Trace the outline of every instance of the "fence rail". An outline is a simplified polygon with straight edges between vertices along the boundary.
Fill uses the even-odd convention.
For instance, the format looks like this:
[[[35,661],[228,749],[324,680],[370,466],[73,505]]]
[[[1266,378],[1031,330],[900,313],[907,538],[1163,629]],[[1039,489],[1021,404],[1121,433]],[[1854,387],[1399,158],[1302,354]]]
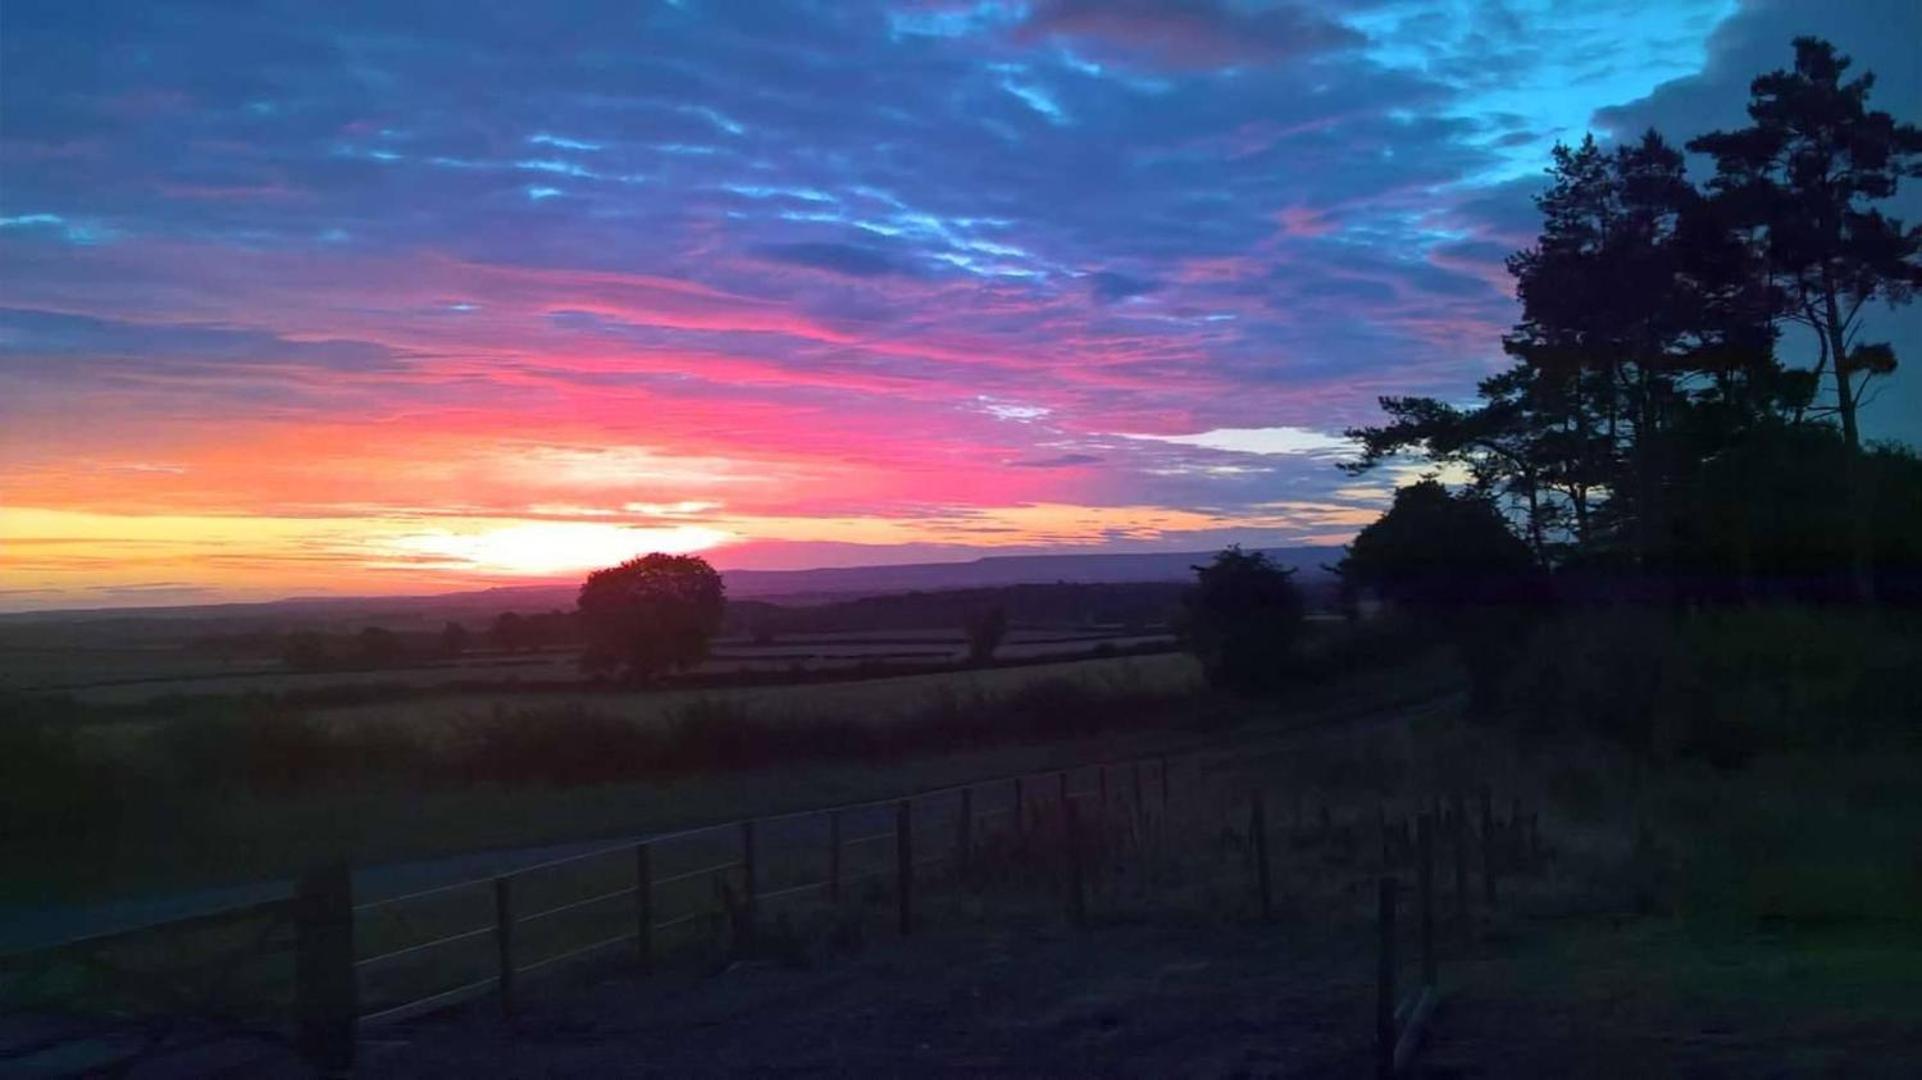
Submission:
[[[1124,806],[1143,816],[1169,810],[1174,763],[1202,764],[1213,754],[1238,755],[1301,735],[1297,729],[1252,737],[1218,739],[1160,753],[999,775],[910,793],[676,830],[521,866],[499,876],[465,879],[355,904],[345,866],[334,867],[323,888],[304,877],[296,894],[58,943],[0,958],[0,972],[161,934],[261,916],[292,918],[297,928],[294,1014],[302,1048],[315,1062],[351,1062],[357,1028],[398,1022],[493,995],[511,1012],[518,977],[536,975],[617,947],[633,948],[644,966],[654,964],[661,935],[706,921],[751,936],[757,905],[816,893],[835,903],[852,884],[893,877],[901,933],[914,931],[917,878],[925,868],[949,862],[965,872],[973,856],[977,824],[1010,816],[1016,837],[1042,825],[1047,807],[1054,807],[1062,834],[1070,916],[1078,924],[1087,918],[1086,854],[1091,813],[1098,831],[1109,806]],[[1481,792],[1479,831],[1472,827],[1462,793],[1454,793],[1451,816],[1439,801],[1418,816],[1416,838],[1407,837],[1407,821],[1379,820],[1383,869],[1401,858],[1418,868],[1422,978],[1407,998],[1395,997],[1397,880],[1389,875],[1379,880],[1381,937],[1378,1060],[1382,1076],[1405,1069],[1438,1000],[1433,924],[1440,904],[1434,864],[1440,844],[1452,843],[1456,916],[1468,918],[1470,839],[1479,839],[1483,905],[1494,906],[1502,855],[1490,793]],[[764,883],[756,832],[816,820],[825,825],[826,841],[789,847],[822,847],[826,877]],[[1267,809],[1259,791],[1250,798],[1250,875],[1262,919],[1273,917]],[[412,990],[382,984],[374,977],[491,940],[493,956],[427,975],[441,983]],[[1539,822],[1515,801],[1505,835],[1512,861],[1539,851]],[[567,875],[617,855],[627,855],[630,878],[611,887],[569,883]],[[711,883],[714,896],[689,910],[664,914],[661,894],[700,880]],[[356,937],[377,940],[398,930],[413,939],[445,922],[454,928],[363,956],[356,955]],[[891,810],[893,827],[846,836],[844,827]],[[665,854],[681,846],[694,866],[656,875]],[[977,794],[1011,785],[1012,805],[978,807]],[[878,867],[855,853],[893,840],[892,858]],[[953,796],[960,815],[915,815]],[[545,894],[543,908],[517,915],[515,904]],[[1077,789],[1075,779],[1092,773],[1095,786]],[[582,942],[596,916],[603,933]],[[604,920],[617,917],[627,924],[618,934]],[[1332,828],[1324,805],[1319,830]],[[522,942],[522,932],[553,940]]]

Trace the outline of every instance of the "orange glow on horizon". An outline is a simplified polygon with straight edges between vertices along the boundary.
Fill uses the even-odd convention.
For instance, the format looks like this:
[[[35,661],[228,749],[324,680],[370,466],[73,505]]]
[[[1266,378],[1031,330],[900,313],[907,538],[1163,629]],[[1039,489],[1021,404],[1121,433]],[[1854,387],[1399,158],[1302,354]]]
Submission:
[[[529,517],[436,515],[428,512],[361,516],[146,515],[10,506],[0,509],[0,610],[257,600],[299,595],[372,595],[444,591],[520,582],[563,580],[649,552],[704,553],[725,568],[734,549],[756,551],[747,565],[765,564],[770,545],[828,545],[861,562],[888,561],[861,554],[909,544],[951,551],[950,559],[1008,549],[1085,548],[1121,541],[1159,545],[1225,529],[1286,530],[1304,543],[1343,539],[1378,512],[1366,506],[1283,501],[1245,512],[1205,512],[1138,505],[1095,507],[1055,503],[922,509],[906,516],[739,514],[712,502],[689,501],[665,504],[528,507]],[[776,557],[778,566],[819,565],[819,559],[801,562]],[[571,519],[541,518],[542,512],[576,515]],[[1187,546],[1205,549],[1213,540],[1193,540]]]
[[[477,573],[544,576],[587,571],[616,564],[639,555],[655,552],[680,555],[707,551],[734,538],[730,532],[702,526],[637,527],[585,522],[532,522],[474,532],[459,532],[441,529],[395,538],[386,543],[404,555],[446,559],[447,567]]]

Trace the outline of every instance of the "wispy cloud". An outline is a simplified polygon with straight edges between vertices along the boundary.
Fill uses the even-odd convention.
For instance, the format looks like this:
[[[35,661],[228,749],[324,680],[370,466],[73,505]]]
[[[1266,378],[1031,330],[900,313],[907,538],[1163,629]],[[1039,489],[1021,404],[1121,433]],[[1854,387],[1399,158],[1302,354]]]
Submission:
[[[1533,234],[1542,149],[1599,115],[1610,130],[1673,120],[1682,136],[1740,106],[1741,81],[1779,58],[1789,27],[1827,33],[1879,74],[1891,101],[1914,89],[1915,5],[1873,0],[1810,12],[1727,0],[1464,7],[1445,0],[1326,5],[1040,0],[1033,4],[601,5],[566,13],[477,8],[423,30],[392,6],[259,4],[192,21],[167,4],[126,5],[107,20],[61,4],[11,11],[0,45],[0,171],[0,502],[17,540],[72,535],[25,511],[105,516],[45,581],[204,582],[227,592],[382,560],[453,580],[476,527],[712,528],[737,552],[939,550],[983,544],[1199,543],[1236,536],[1335,536],[1381,504],[1330,466],[1343,427],[1373,420],[1381,393],[1465,394],[1501,361],[1498,336],[1517,314],[1500,262]],[[509,534],[605,554],[600,530]],[[1922,415],[1910,381],[1891,384],[1893,428]],[[137,539],[203,545],[155,570]],[[569,62],[584,42],[621,63]],[[1910,315],[1884,337],[1919,336]]]

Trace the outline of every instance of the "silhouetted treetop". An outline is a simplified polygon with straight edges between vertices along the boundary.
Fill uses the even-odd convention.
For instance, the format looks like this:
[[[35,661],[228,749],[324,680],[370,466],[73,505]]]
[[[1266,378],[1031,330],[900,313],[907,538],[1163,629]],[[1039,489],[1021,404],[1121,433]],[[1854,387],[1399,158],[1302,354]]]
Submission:
[[[1795,41],[1795,66],[1754,80],[1748,129],[1704,135],[1687,144],[1717,164],[1705,190],[1688,182],[1683,156],[1656,131],[1608,149],[1592,138],[1553,150],[1538,242],[1508,259],[1523,316],[1502,342],[1515,366],[1480,382],[1474,405],[1426,397],[1382,397],[1387,423],[1348,429],[1360,453],[1342,467],[1358,474],[1405,453],[1464,472],[1470,488],[1513,519],[1539,564],[1638,575],[1645,596],[1695,590],[1704,536],[1748,554],[1740,566],[1787,565],[1760,548],[1789,535],[1745,514],[1730,515],[1722,525],[1761,530],[1724,536],[1701,515],[1725,493],[1738,502],[1774,489],[1759,470],[1776,452],[1750,446],[1820,445],[1833,417],[1845,455],[1813,454],[1833,470],[1828,486],[1848,499],[1811,499],[1797,508],[1829,540],[1817,545],[1854,579],[1857,597],[1872,596],[1873,559],[1884,557],[1871,520],[1887,478],[1907,473],[1864,464],[1855,414],[1872,379],[1896,370],[1894,346],[1858,339],[1869,302],[1906,303],[1922,280],[1922,230],[1886,217],[1871,204],[1894,194],[1901,179],[1922,176],[1922,130],[1867,107],[1873,75],[1844,80],[1850,63],[1825,42],[1805,37]],[[1786,367],[1777,353],[1787,347],[1800,353],[1801,366]],[[1819,429],[1806,440],[1783,433],[1803,426]],[[1808,328],[1809,336],[1783,336],[1792,325]],[[1724,490],[1704,496],[1711,475]]]
[[[1501,513],[1484,497],[1472,493],[1457,495],[1431,479],[1397,489],[1391,508],[1357,535],[1338,567],[1347,585],[1374,589],[1391,602],[1421,610],[1436,612],[1523,599],[1522,587],[1536,568],[1528,547],[1514,535]]]
[[[1851,62],[1826,41],[1805,36],[1794,40],[1794,68],[1764,74],[1751,83],[1750,127],[1700,136],[1689,143],[1690,149],[1715,158],[1716,172],[1708,187],[1736,228],[1746,230],[1764,257],[1779,317],[1803,324],[1817,335],[1819,352],[1814,372],[1833,380],[1833,408],[1849,446],[1860,446],[1857,411],[1869,380],[1894,371],[1896,358],[1891,346],[1857,341],[1862,308],[1871,301],[1907,302],[1922,279],[1922,228],[1907,227],[1870,205],[1895,195],[1901,179],[1922,177],[1922,129],[1867,106],[1875,81],[1873,72],[1844,80]]]
[[[725,589],[720,575],[702,558],[655,553],[589,574],[576,603],[586,641],[580,664],[590,674],[619,673],[631,680],[647,680],[665,671],[689,668],[706,658],[709,642],[722,625]]]
[[[1185,633],[1190,649],[1201,662],[1210,681],[1235,690],[1255,691],[1276,689],[1290,669],[1289,663],[1304,613],[1303,599],[1291,579],[1294,571],[1272,563],[1263,552],[1245,552],[1237,545],[1221,551],[1209,565],[1195,567],[1197,581],[1185,598]]]

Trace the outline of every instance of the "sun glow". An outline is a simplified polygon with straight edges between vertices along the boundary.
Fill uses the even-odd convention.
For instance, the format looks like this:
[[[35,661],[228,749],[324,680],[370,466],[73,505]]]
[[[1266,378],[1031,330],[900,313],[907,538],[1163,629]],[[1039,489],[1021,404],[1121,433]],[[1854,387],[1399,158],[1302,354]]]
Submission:
[[[535,522],[469,533],[441,529],[395,537],[386,546],[411,562],[482,573],[512,575],[550,575],[609,566],[646,553],[687,554],[706,550],[736,538],[732,533],[703,526],[631,527],[597,523]]]

